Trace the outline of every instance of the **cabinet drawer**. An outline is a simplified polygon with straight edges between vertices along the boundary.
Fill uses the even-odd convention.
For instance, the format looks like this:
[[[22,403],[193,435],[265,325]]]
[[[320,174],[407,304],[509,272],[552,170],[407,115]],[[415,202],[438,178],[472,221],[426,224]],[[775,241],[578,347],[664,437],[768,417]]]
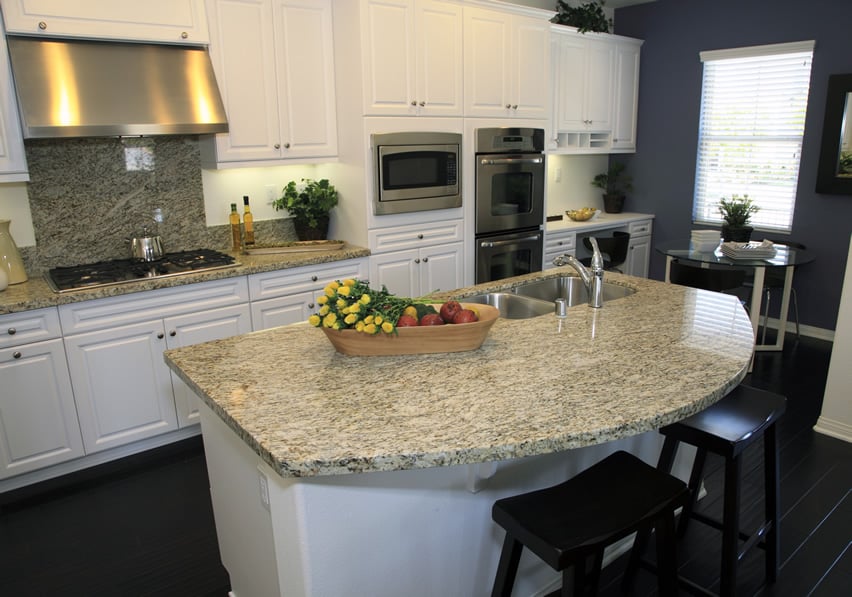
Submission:
[[[397,226],[384,229],[372,229],[368,233],[370,249],[375,253],[418,248],[439,244],[463,241],[463,220],[451,220],[443,222],[437,222],[426,225]]]
[[[248,302],[248,287],[245,275],[233,278],[197,283],[179,287],[168,288],[94,300],[60,306],[59,313],[62,329],[66,335],[118,326],[146,319],[156,319],[228,306]]]
[[[253,301],[321,289],[330,282],[334,280],[350,278],[357,278],[362,279],[367,275],[365,258],[355,259],[324,264],[253,274],[249,276],[249,295]]]
[[[574,233],[567,234],[563,233],[557,233],[555,234],[546,234],[545,239],[545,253],[553,253],[561,251],[567,251],[576,248],[576,234]]]
[[[56,308],[52,307],[0,316],[0,348],[8,347],[51,339],[60,337],[61,331],[59,316]]]
[[[652,220],[642,220],[644,221],[631,222],[628,227],[628,231],[631,236],[637,236],[650,235],[652,228]]]

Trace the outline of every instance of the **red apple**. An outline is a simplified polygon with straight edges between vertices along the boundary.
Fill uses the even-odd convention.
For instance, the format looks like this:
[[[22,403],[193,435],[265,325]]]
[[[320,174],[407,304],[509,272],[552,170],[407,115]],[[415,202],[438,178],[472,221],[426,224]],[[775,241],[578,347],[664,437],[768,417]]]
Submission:
[[[442,325],[446,324],[439,314],[434,313],[425,315],[420,319],[420,326]]]
[[[459,324],[470,323],[478,321],[477,314],[473,311],[469,309],[462,309],[456,313],[452,321],[453,324]]]
[[[462,310],[462,307],[460,303],[456,301],[451,300],[444,302],[440,308],[439,313],[444,322],[450,323],[458,312]]]
[[[397,322],[396,327],[411,327],[419,325],[417,318],[406,314],[402,314],[399,318]]]

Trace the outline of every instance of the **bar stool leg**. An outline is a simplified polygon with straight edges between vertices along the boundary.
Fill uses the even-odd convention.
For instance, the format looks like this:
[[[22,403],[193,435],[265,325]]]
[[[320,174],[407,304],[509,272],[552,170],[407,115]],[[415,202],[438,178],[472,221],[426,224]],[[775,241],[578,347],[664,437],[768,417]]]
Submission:
[[[735,594],[737,568],[739,545],[739,516],[741,461],[738,456],[726,460],[725,467],[723,519],[722,553],[720,587],[720,597],[729,597]]]
[[[779,465],[777,449],[776,427],[773,423],[766,431],[764,436],[765,502],[765,519],[771,526],[765,540],[765,551],[766,581],[770,584],[776,582],[778,573],[778,561],[780,550],[780,506],[778,498],[780,494]]]
[[[688,484],[689,495],[689,499],[686,505],[682,509],[678,525],[677,534],[678,538],[682,539],[685,535],[692,512],[698,499],[701,482],[702,482],[707,453],[706,450],[697,449]]]
[[[492,591],[492,597],[510,597],[517,572],[519,561],[523,548],[523,544],[507,533],[503,545],[494,584]]]
[[[658,564],[657,568],[658,580],[658,590],[661,597],[673,596],[677,594],[677,564],[675,547],[676,539],[674,514],[670,513],[657,523],[656,532],[656,547]]]

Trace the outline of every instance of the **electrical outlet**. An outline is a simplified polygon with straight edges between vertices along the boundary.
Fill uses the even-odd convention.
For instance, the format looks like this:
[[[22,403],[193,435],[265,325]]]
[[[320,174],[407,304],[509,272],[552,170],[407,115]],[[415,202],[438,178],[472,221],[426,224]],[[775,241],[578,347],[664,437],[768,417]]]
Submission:
[[[258,470],[259,478],[260,500],[263,507],[268,511],[270,510],[269,493],[268,480],[266,476],[263,472],[259,471]]]
[[[266,199],[271,202],[278,198],[277,195],[277,189],[276,185],[266,185],[265,189],[266,193]]]

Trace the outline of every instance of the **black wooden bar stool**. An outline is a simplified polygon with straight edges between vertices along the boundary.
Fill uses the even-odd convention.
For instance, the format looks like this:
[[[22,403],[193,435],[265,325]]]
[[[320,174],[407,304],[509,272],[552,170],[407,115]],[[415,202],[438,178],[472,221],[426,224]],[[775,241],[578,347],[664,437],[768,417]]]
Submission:
[[[757,545],[765,549],[765,574],[767,583],[773,583],[777,578],[780,541],[779,528],[779,467],[776,437],[776,423],[786,410],[786,398],[776,394],[741,384],[720,401],[691,417],[661,429],[660,433],[666,436],[658,464],[659,471],[670,472],[679,443],[683,442],[695,446],[697,451],[689,482],[690,500],[680,516],[678,535],[683,538],[690,518],[722,531],[722,549],[720,579],[720,595],[724,597],[736,594],[737,564],[750,549]],[[763,437],[765,501],[764,520],[756,531],[749,535],[741,531],[739,515],[742,469],[741,457],[744,450]],[[718,520],[694,511],[703,476],[704,465],[708,451],[725,458],[723,509],[722,519]],[[647,533],[639,533],[635,542],[622,588],[627,590],[638,568],[647,538]],[[682,578],[679,582],[694,593],[713,595],[710,591]]]
[[[553,487],[497,500],[492,509],[492,519],[507,531],[491,596],[511,596],[522,550],[526,547],[563,576],[562,595],[575,595],[583,595],[587,586],[596,594],[605,547],[638,530],[655,528],[661,561],[658,577],[661,595],[675,595],[677,581],[674,511],[688,502],[688,490],[683,482],[645,463],[636,457],[622,451],[613,454],[567,481]],[[593,560],[591,574],[586,573],[587,561],[591,556]],[[572,567],[574,571],[573,583],[569,582]]]

